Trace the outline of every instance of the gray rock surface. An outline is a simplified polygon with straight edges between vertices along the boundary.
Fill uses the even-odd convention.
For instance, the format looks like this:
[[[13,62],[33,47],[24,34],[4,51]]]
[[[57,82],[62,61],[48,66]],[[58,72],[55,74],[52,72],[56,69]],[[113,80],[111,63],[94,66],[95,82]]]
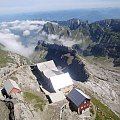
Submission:
[[[17,79],[17,81],[16,81],[22,90],[22,92],[30,91],[34,91],[34,92],[39,94],[40,96],[44,96],[40,91],[39,84],[38,84],[36,79],[34,75],[33,75],[31,71],[30,66],[26,65],[22,67],[20,68],[22,69],[20,69],[14,73],[14,75]],[[23,97],[23,93],[21,93],[21,97],[17,97],[18,101],[17,99],[18,102],[13,106],[15,107],[14,111],[16,120],[41,120],[40,111],[35,109],[32,104],[26,102]]]
[[[84,62],[86,66],[85,66],[87,70],[88,71],[90,76],[88,81],[84,83],[80,83],[80,85],[81,85],[87,89],[87,90],[92,92],[94,95],[95,96],[99,98],[101,102],[103,102],[105,104],[112,110],[120,115],[120,91],[119,93],[120,89],[120,75],[119,71],[117,71],[107,68],[92,64],[89,63],[83,60],[83,62]]]
[[[0,101],[0,120],[9,120],[9,111],[7,107],[4,102]]]
[[[14,111],[16,120],[41,120],[41,117],[39,111],[37,111],[33,108],[34,107],[30,105],[25,103],[26,102],[20,102],[14,105]]]
[[[28,89],[33,90],[39,92],[40,92],[39,84],[38,83],[35,76],[33,75],[29,66],[25,66],[20,69],[22,70],[17,71],[15,74],[16,78],[18,79],[17,82],[20,86],[21,87],[24,89]]]

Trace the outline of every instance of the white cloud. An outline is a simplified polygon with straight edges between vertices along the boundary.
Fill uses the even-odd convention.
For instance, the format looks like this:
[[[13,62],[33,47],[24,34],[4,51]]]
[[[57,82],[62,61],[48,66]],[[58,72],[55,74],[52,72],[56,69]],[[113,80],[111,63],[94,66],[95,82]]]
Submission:
[[[41,35],[42,34],[44,36],[48,35],[45,33],[47,32],[42,31]],[[39,32],[39,31],[38,30],[38,32]]]
[[[60,37],[57,35],[52,34],[48,35],[48,40],[58,39]]]
[[[36,44],[37,40],[41,39],[44,40],[49,43],[53,43],[62,44],[66,46],[70,47],[75,44],[74,43],[78,44],[82,41],[78,40],[80,41],[76,43],[76,41],[72,39],[68,38],[63,38],[65,37],[59,38],[59,36],[57,35],[48,35],[44,32],[43,31],[40,35],[40,30],[42,29],[44,24],[48,22],[49,21],[28,21],[30,20],[25,21],[21,21],[15,20],[17,21],[10,22],[6,22],[0,23],[0,43],[2,43],[5,47],[6,45],[6,49],[11,51],[25,56],[29,56],[33,51]],[[29,45],[31,47],[25,47],[22,43]],[[28,37],[32,33],[33,34],[32,39]],[[34,47],[32,47],[28,44],[34,44]],[[57,23],[52,23],[55,24]],[[30,39],[32,40],[29,40]]]
[[[11,32],[10,29],[4,28],[6,29],[1,29],[0,31],[4,33],[10,33]]]
[[[22,44],[23,41],[23,43],[25,42],[23,40],[25,40],[27,40],[22,37],[27,37],[26,38],[31,34],[31,31],[36,31],[36,34],[39,32],[37,31],[42,29],[44,24],[48,22],[46,21],[28,21],[30,20],[23,21],[15,20],[17,21],[8,22],[4,22],[0,23],[0,43],[1,43],[5,46],[7,50],[20,54],[25,56],[29,56],[33,51],[35,46],[34,47],[29,45],[27,45],[31,47],[24,47],[26,46]],[[20,35],[21,35],[21,32],[23,36],[21,36],[19,36],[19,32],[20,33]],[[23,39],[21,41],[21,37]],[[29,42],[29,39],[27,39],[28,40]],[[33,39],[34,40],[34,36]],[[37,39],[36,37],[35,39]],[[34,41],[32,42],[34,43]]]
[[[18,21],[10,22],[6,22],[7,24],[11,24],[11,26],[12,24],[11,29],[16,30],[17,29],[18,30],[22,30],[20,31],[25,30],[30,30],[30,31],[34,30],[38,30],[42,29],[43,25],[48,22],[46,21],[31,21],[27,20],[25,21]]]
[[[19,41],[19,36],[17,35],[15,35],[11,33],[4,33],[0,32],[0,43],[2,43],[5,47],[7,50],[17,53],[23,55],[27,57],[33,52],[33,50],[30,46],[29,48],[24,46],[25,45],[21,45],[23,44]]]
[[[25,30],[24,32],[23,30],[23,36],[29,36],[30,35],[30,31],[29,30]]]
[[[65,46],[72,47],[75,43],[78,44],[82,43],[82,40],[77,41],[73,39],[65,37],[61,37],[60,39],[58,35],[52,35],[54,34],[47,35],[46,33],[46,35],[48,39],[48,41],[46,42],[53,44],[54,43],[61,44]]]

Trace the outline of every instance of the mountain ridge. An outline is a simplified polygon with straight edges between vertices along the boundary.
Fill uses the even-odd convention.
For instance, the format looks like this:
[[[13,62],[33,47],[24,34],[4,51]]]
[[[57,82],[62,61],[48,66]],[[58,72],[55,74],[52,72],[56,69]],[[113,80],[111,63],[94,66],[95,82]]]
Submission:
[[[71,38],[71,39],[76,41],[76,44],[78,48],[77,50],[80,49],[80,53],[82,50],[83,55],[87,56],[91,55],[98,56],[108,56],[114,58],[114,63],[119,66],[119,62],[115,62],[116,60],[119,61],[120,55],[120,28],[120,19],[109,19],[98,21],[92,23],[88,23],[88,21],[82,21],[79,19],[71,19],[67,21],[55,21],[58,23],[57,27],[54,27],[54,25],[48,23],[44,25],[45,27],[41,30],[48,34],[58,35],[60,39],[61,37],[66,38]],[[74,44],[74,48],[76,48],[76,47]],[[81,43],[79,43],[80,42],[81,40]],[[78,43],[77,42],[78,40]]]

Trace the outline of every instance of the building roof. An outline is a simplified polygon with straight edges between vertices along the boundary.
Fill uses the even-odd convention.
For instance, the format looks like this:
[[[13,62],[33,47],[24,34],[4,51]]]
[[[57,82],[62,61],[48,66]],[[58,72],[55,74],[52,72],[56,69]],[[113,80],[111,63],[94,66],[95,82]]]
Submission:
[[[44,75],[49,79],[51,77],[61,74],[61,72],[59,71],[50,70],[50,68],[48,71],[48,69],[44,71],[43,70]]]
[[[75,87],[74,90],[73,88],[67,96],[78,108],[80,104],[84,102],[85,99],[90,99],[90,97],[88,96],[80,90],[76,89]]]
[[[51,70],[45,70],[44,72],[43,70],[43,74],[49,79],[51,77],[57,75]]]
[[[58,71],[58,70],[53,60],[49,60],[51,61],[48,61],[40,63],[37,64],[38,69],[42,72],[47,70],[51,70]]]
[[[65,73],[51,77],[50,78],[52,85],[55,91],[60,89],[63,88],[64,88],[68,86],[73,85],[73,82],[69,74],[70,73]]]
[[[12,89],[15,88],[21,91],[21,90],[16,82],[10,79],[6,81],[5,80],[4,87],[5,89],[8,95],[9,95]]]
[[[58,102],[63,100],[66,99],[64,93],[60,91],[55,92],[57,93],[53,93],[49,94],[49,97],[52,103]]]
[[[55,65],[54,61],[53,60],[49,60],[51,61],[48,61],[40,63],[37,64],[38,69],[42,72],[43,72],[44,75],[49,79],[51,77],[61,74],[61,73],[57,68]]]

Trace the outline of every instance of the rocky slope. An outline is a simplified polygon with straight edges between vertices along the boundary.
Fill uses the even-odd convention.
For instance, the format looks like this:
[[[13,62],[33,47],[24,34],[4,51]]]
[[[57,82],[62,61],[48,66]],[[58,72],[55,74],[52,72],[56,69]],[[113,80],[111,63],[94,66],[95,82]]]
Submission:
[[[40,112],[38,108],[38,110],[33,107],[33,102],[31,102],[31,103],[24,98],[24,93],[27,92],[33,93],[33,95],[36,94],[40,95],[44,100],[44,95],[40,92],[39,85],[37,82],[37,81],[34,75],[33,75],[29,66],[24,66],[19,70],[15,72],[15,73],[8,77],[12,78],[14,77],[22,90],[22,94],[23,94],[20,98],[19,102],[14,105],[15,107],[14,112],[15,110],[15,116],[16,120],[26,120],[33,119],[31,120],[39,119],[41,120]]]
[[[4,102],[0,101],[0,111],[1,109],[0,114],[0,120],[8,120],[9,118],[9,111],[7,107]]]
[[[13,58],[15,63],[7,64],[3,67],[0,70],[0,74],[1,76],[0,81],[1,79],[1,84],[0,88],[2,89],[4,85],[4,83],[7,79],[11,79],[15,81],[19,86],[21,88],[22,92],[21,94],[16,94],[18,95],[13,97],[15,98],[11,100],[13,102],[8,102],[0,101],[0,109],[2,110],[0,116],[0,120],[4,120],[5,119],[10,120],[14,120],[14,116],[16,120],[30,120],[28,119],[35,120],[49,120],[47,119],[55,120],[59,120],[60,116],[61,106],[65,104],[64,103],[63,101],[59,103],[51,104],[49,104],[47,99],[43,92],[42,93],[37,80],[37,79],[32,72],[30,66],[25,58],[22,61],[20,58],[21,56],[10,52],[9,55],[12,59]],[[72,114],[72,111],[71,113],[69,108],[65,110],[69,112],[69,118],[67,119],[72,119],[79,118],[79,116]],[[63,114],[62,116],[66,119],[66,116]],[[12,118],[12,119],[9,118],[9,116]]]
[[[86,68],[89,74],[89,76],[90,76],[88,81],[84,83],[80,83],[80,86],[85,88],[86,90],[90,92],[99,99],[102,103],[106,104],[109,108],[115,112],[120,116],[120,92],[119,94],[120,88],[120,69],[116,71],[117,70],[111,69],[110,69],[104,66],[104,67],[98,64],[92,64],[87,61],[84,59],[82,60],[85,65]],[[78,82],[77,84],[79,84]]]
[[[33,119],[31,120],[40,119],[40,112],[35,110],[33,106],[26,101],[24,99],[24,92],[28,91],[32,91],[35,95],[36,93],[40,94],[41,93],[39,88],[39,84],[38,84],[36,79],[34,75],[32,74],[31,69],[29,65],[29,63],[30,63],[28,59],[24,57],[14,53],[8,52],[1,50],[0,51],[2,54],[2,56],[0,58],[1,62],[0,75],[0,89],[2,89],[4,85],[4,83],[7,79],[11,79],[16,81],[21,89],[22,91],[21,95],[18,95],[16,99],[12,100],[14,104],[13,106],[13,114],[10,112],[12,112],[9,108],[9,103],[2,101],[0,101],[0,109],[2,110],[0,116],[0,120],[6,119],[8,120],[8,119],[12,120],[9,118],[14,114],[16,120],[26,120]],[[5,56],[6,60],[7,61],[2,61]],[[5,54],[2,53],[4,52]],[[41,95],[42,97],[42,94]]]

